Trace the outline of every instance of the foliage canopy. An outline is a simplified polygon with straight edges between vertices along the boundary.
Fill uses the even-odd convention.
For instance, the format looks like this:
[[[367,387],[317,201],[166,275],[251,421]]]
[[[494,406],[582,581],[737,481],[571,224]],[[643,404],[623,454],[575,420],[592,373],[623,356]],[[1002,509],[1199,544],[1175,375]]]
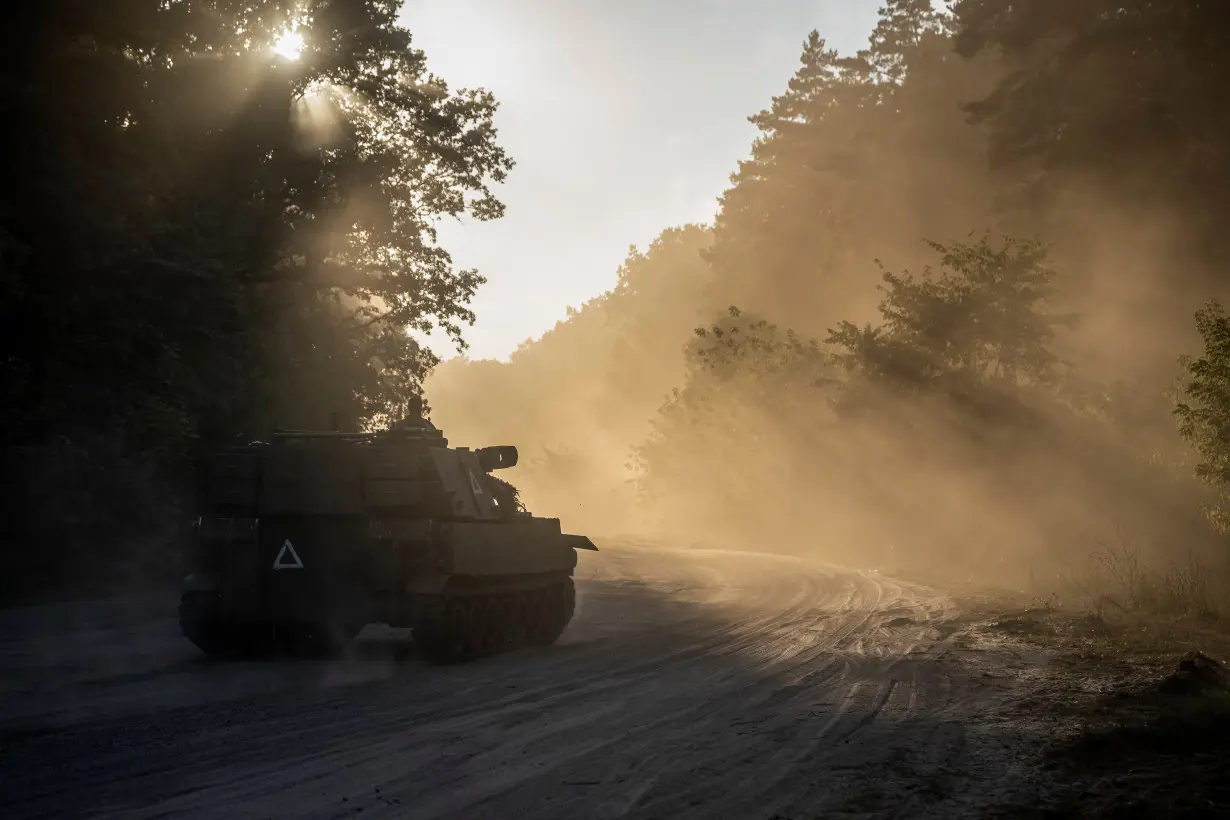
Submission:
[[[6,352],[0,363],[0,428],[6,455],[27,485],[55,495],[56,478],[28,472],[82,471],[30,453],[67,441],[114,484],[145,474],[141,461],[173,479],[196,448],[265,434],[272,426],[327,425],[335,412],[350,424],[403,410],[436,359],[407,333],[438,327],[460,344],[462,326],[474,320],[467,303],[483,280],[476,270],[458,270],[436,239],[435,223],[445,217],[498,218],[503,208],[491,191],[513,166],[496,140],[493,96],[483,91],[450,91],[395,20],[401,4],[392,0],[134,0],[120,4],[51,0],[7,5],[1,15],[9,44],[0,58],[0,90],[12,152],[0,183],[0,327]],[[67,518],[19,500],[20,520],[52,531],[25,532],[25,539],[68,543],[74,536],[62,527],[124,532],[142,522],[108,517],[104,506]],[[278,55],[272,46],[289,31],[303,40],[297,60]],[[66,507],[93,503],[64,484]]]

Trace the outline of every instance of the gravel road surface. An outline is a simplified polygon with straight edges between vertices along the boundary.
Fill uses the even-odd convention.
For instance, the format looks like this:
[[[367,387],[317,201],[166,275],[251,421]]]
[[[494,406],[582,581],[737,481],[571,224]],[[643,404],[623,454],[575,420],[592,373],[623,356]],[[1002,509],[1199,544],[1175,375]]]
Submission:
[[[174,597],[42,606],[0,612],[0,817],[383,818],[636,818],[981,817],[1026,783],[1030,727],[1003,707],[1046,661],[983,642],[945,595],[868,572],[839,570],[799,558],[707,550],[675,550],[620,542],[580,556],[577,618],[557,645],[459,665],[434,666],[421,659],[404,633],[369,626],[344,659],[264,663],[207,662],[176,630]]]

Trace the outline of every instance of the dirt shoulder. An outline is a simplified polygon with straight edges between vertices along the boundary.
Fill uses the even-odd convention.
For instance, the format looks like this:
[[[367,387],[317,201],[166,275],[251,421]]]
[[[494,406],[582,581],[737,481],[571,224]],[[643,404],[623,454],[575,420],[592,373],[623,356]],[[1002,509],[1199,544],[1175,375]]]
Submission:
[[[1230,656],[1230,625],[1139,617],[1127,612],[1102,617],[1053,611],[1044,605],[1020,609],[1002,599],[985,598],[964,600],[965,611],[986,617],[984,634],[1054,653],[1044,675],[1012,709],[1025,720],[1043,715],[1054,728],[1041,751],[1037,798],[1025,805],[1005,806],[1005,816],[1017,818],[1220,818],[1230,816],[1230,783],[1225,780],[1225,762],[1230,759],[1230,675],[1223,661]]]

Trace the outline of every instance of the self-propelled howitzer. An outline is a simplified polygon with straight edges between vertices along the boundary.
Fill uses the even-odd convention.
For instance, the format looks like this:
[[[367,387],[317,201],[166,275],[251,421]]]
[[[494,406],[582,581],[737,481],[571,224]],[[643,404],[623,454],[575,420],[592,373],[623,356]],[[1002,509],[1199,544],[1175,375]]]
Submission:
[[[199,497],[202,513],[195,523],[188,575],[179,610],[182,633],[210,656],[262,655],[283,647],[338,648],[371,622],[412,629],[415,640],[432,656],[459,659],[491,654],[522,644],[552,644],[571,621],[575,604],[573,577],[578,549],[597,549],[586,536],[562,534],[559,519],[533,516],[524,510],[513,487],[490,473],[517,465],[516,447],[450,448],[441,431],[424,422],[375,433],[280,431],[270,441],[214,452],[203,465]]]

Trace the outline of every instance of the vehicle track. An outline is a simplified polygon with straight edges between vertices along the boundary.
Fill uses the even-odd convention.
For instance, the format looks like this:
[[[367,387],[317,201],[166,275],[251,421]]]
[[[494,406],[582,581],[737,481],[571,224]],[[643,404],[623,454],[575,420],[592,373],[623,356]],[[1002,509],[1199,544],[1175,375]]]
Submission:
[[[0,814],[6,818],[114,815],[137,817],[492,817],[784,817],[827,814],[947,817],[974,757],[964,728],[990,696],[951,649],[963,627],[950,600],[937,593],[870,573],[832,569],[800,558],[711,550],[674,550],[629,544],[607,544],[579,567],[577,617],[558,645],[457,665],[431,666],[406,650],[405,639],[369,629],[346,659],[330,662],[206,664],[174,634],[172,615],[133,622],[83,608],[75,626],[66,626],[65,609],[0,614],[4,683],[0,685]],[[40,632],[40,617],[56,626]]]

